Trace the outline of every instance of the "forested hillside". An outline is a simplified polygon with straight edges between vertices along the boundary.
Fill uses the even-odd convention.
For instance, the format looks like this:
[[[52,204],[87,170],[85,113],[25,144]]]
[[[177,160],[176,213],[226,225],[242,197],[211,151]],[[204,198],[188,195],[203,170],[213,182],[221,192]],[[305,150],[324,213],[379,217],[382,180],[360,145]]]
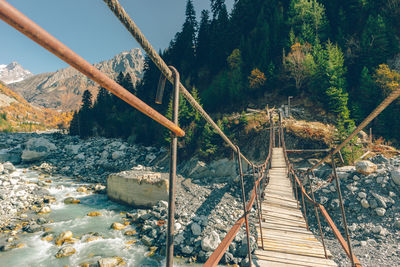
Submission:
[[[261,0],[236,0],[231,12],[227,11],[224,0],[210,0],[211,12],[203,10],[197,22],[192,0],[188,0],[186,6],[186,19],[181,29],[171,41],[169,47],[160,52],[167,64],[175,66],[181,72],[181,80],[201,102],[206,110],[215,114],[234,111],[241,112],[251,102],[271,93],[278,95],[309,99],[334,116],[340,139],[376,107],[380,101],[400,84],[400,75],[391,64],[399,52],[400,4],[399,0]],[[103,90],[93,105],[91,97],[87,92],[81,111],[75,115],[70,133],[85,136],[98,134],[113,137],[123,137],[145,143],[164,142],[169,135],[157,125]],[[146,57],[144,78],[134,86],[127,77],[119,76],[118,81],[139,97],[164,114],[171,115],[169,102],[171,87],[167,88],[162,106],[153,104],[160,73],[153,63]],[[208,152],[214,152],[212,132],[185,101],[181,99],[180,123],[188,133],[181,145],[197,147],[201,141]],[[375,133],[398,143],[400,139],[400,117],[400,102],[396,101],[372,123]],[[229,123],[222,119],[217,122],[224,128]],[[92,115],[97,119],[91,122]]]

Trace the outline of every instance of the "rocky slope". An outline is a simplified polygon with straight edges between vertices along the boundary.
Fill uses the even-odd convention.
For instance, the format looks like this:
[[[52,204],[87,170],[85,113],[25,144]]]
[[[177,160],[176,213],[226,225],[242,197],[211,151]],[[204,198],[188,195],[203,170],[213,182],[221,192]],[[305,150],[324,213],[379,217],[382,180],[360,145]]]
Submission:
[[[16,62],[13,62],[7,65],[1,64],[0,65],[0,81],[1,81],[7,84],[19,82],[23,80],[32,76],[34,75],[28,70],[24,69],[21,65]]]
[[[36,107],[27,102],[24,98],[11,90],[5,85],[0,82],[0,131],[24,131],[22,132],[49,129],[68,127],[67,126],[72,118],[72,113],[61,113],[51,109]]]
[[[68,67],[54,72],[35,75],[24,80],[10,85],[11,89],[20,94],[29,102],[40,106],[68,111],[78,108],[81,102],[81,97],[84,91],[88,89],[96,96],[98,89],[98,85],[72,67]],[[122,52],[111,59],[93,65],[114,80],[120,72],[126,73],[130,73],[134,82],[142,77],[142,74],[144,61],[142,53],[140,49],[136,48],[129,51]]]

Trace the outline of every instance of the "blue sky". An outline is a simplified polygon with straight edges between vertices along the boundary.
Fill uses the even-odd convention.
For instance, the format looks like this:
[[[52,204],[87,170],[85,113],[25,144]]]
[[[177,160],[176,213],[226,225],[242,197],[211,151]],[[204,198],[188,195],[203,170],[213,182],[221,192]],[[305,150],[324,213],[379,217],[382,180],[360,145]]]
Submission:
[[[116,54],[139,46],[118,20],[111,12],[102,0],[5,0],[89,62],[94,63],[111,58]],[[125,9],[157,51],[166,48],[176,32],[180,30],[185,18],[185,10],[186,0],[119,0]],[[7,64],[16,61],[35,74],[54,71],[66,67],[67,64],[14,29],[0,19],[0,64]],[[193,0],[198,18],[202,9],[209,9],[210,0]],[[232,7],[233,0],[226,0],[229,11]]]

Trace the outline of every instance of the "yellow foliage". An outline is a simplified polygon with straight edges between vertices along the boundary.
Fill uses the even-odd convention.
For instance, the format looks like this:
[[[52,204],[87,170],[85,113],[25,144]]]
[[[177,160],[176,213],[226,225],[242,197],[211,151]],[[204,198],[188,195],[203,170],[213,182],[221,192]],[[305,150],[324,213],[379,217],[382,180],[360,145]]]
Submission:
[[[266,80],[265,74],[262,72],[257,68],[256,68],[252,70],[250,76],[248,77],[249,81],[249,87],[255,89],[262,87],[265,84]]]
[[[395,71],[390,69],[388,65],[382,63],[376,71],[376,76],[375,74],[376,81],[384,90],[385,93],[388,94],[392,91],[399,88],[400,84],[400,75],[399,73]]]

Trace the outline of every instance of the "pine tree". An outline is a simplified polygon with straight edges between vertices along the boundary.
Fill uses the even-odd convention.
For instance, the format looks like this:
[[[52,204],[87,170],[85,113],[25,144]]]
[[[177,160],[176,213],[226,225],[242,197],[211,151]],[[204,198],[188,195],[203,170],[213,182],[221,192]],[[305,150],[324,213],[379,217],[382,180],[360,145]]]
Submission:
[[[326,93],[329,110],[333,113],[339,117],[339,120],[345,120],[349,118],[349,111],[347,105],[348,99],[348,95],[346,91],[346,83],[345,74],[346,70],[344,64],[344,58],[342,52],[338,46],[328,42],[326,46],[328,59],[327,64],[327,76],[329,80],[329,86],[326,90]]]

